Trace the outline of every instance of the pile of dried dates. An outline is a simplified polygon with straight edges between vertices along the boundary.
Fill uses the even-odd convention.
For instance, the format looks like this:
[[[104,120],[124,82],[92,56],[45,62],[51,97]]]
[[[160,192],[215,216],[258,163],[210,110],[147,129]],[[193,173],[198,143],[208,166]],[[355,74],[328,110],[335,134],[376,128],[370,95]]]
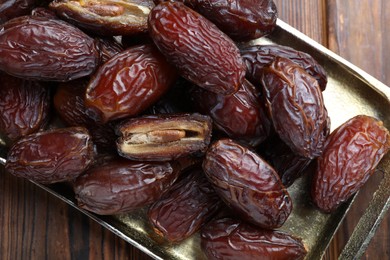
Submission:
[[[6,165],[7,172],[44,184],[71,182],[79,207],[101,215],[125,213],[148,206],[149,221],[156,233],[172,243],[177,243],[200,231],[202,249],[209,259],[303,259],[307,251],[301,239],[278,230],[287,220],[293,209],[293,202],[287,189],[313,162],[317,166],[312,175],[311,191],[313,204],[322,212],[331,212],[355,193],[367,180],[390,147],[390,134],[381,121],[363,114],[352,118],[330,133],[330,120],[322,95],[327,83],[326,71],[309,55],[285,46],[273,45],[236,45],[271,33],[276,26],[277,10],[272,0],[242,0],[220,1],[190,0],[164,1],[138,0],[58,0],[43,3],[37,0],[6,0],[0,6],[0,131],[10,147]]]

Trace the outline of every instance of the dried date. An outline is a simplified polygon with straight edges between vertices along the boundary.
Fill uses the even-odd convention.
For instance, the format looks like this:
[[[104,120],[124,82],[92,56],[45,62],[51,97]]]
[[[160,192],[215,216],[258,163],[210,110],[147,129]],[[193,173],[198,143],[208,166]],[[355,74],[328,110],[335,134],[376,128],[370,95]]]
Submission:
[[[58,16],[74,24],[95,34],[108,36],[125,35],[134,35],[146,32],[147,30],[147,18],[150,11],[154,5],[152,0],[90,0],[86,1],[78,0],[56,0],[50,3],[49,7],[56,12]]]
[[[315,204],[324,212],[332,212],[341,204],[348,199],[361,188],[368,179],[375,171],[375,169],[382,158],[390,150],[390,132],[384,127],[382,122],[372,117],[361,115],[352,118],[333,131],[328,139],[322,156],[317,159],[317,169],[312,182],[312,197]]]
[[[240,48],[240,51],[247,68],[246,78],[256,85],[259,83],[262,75],[263,68],[270,65],[274,61],[276,57],[282,57],[287,58],[296,63],[305,69],[307,73],[316,78],[319,84],[321,91],[325,90],[327,82],[327,77],[326,72],[324,69],[313,57],[306,53],[301,51],[298,51],[290,47],[279,45],[254,45]]]
[[[212,118],[214,128],[226,134],[230,137],[246,143],[252,146],[256,146],[265,140],[268,136],[270,132],[272,124],[268,118],[265,108],[260,98],[260,91],[253,86],[249,81],[244,80],[237,92],[229,96],[220,95],[198,88],[193,88],[191,92],[191,97],[195,108],[202,114],[207,114]]]
[[[40,132],[29,135],[19,140],[11,147],[7,157],[7,161],[5,167],[8,172],[18,177],[22,177],[44,184],[67,181],[73,180],[87,169],[93,161],[94,153],[93,146],[90,135],[86,129],[81,127],[73,127],[71,128],[57,129]]]
[[[261,80],[263,88],[263,93],[266,100],[266,106],[273,123],[274,128],[280,137],[291,149],[295,154],[311,159],[319,156],[322,152],[325,141],[329,133],[330,125],[330,121],[324,103],[322,93],[319,87],[317,80],[307,73],[302,67],[290,60],[282,57],[277,57],[269,66],[264,68]]]
[[[85,108],[84,99],[85,93],[89,80],[88,78],[82,78],[76,80],[58,84],[57,90],[54,96],[54,108],[61,119],[69,126],[82,126],[88,129],[92,137],[93,142],[96,146],[99,152],[116,152],[116,147],[115,142],[117,138],[115,132],[116,122],[109,122],[105,124],[98,124],[88,116],[86,106]]]
[[[151,45],[142,45],[129,48],[108,60],[95,74],[89,83],[86,91],[85,102],[89,116],[98,122],[103,123],[117,119],[138,115],[164,95],[175,81],[177,77],[176,70],[170,65],[166,61],[164,57],[156,48]]]
[[[222,31],[236,41],[246,41],[258,38],[268,34],[273,31],[276,25],[277,13],[277,9],[275,3],[271,0],[219,0],[215,1],[201,0],[181,0],[181,2],[192,8],[211,21]],[[163,1],[155,1],[159,3]]]
[[[50,100],[49,89],[41,83],[37,82],[20,79],[0,72],[0,80],[1,84],[0,91],[0,133],[4,135],[11,143],[22,137],[35,132],[44,127],[48,119],[50,104]]]
[[[134,160],[149,161],[168,161],[192,154],[198,153],[199,154],[204,153],[207,148],[211,138],[211,119],[207,116],[196,114],[181,114],[173,115],[167,114],[165,115],[152,115],[134,118],[128,120],[121,123],[118,128],[117,133],[121,136],[117,141],[118,153],[123,157]]]
[[[120,43],[113,38],[98,38],[97,41],[98,41],[96,45],[99,51],[100,57],[100,64],[102,65],[114,56],[120,53],[120,52],[124,51],[124,48],[121,43]]]
[[[263,228],[269,229],[278,228],[286,221],[292,210],[292,202],[288,193],[274,169],[254,152],[229,139],[223,139],[213,143],[207,152],[203,165],[203,170],[217,192],[229,207],[237,211],[242,218],[250,222]]]
[[[174,163],[168,162],[136,162],[124,159],[116,159],[107,161],[92,168],[75,180],[74,187],[78,206],[89,211],[102,215],[109,215],[123,213],[151,204],[158,200],[162,195],[176,180],[181,170]]]
[[[56,81],[67,81],[89,75],[97,68],[99,56],[93,39],[78,29],[58,19],[53,19],[45,17],[33,16],[24,16],[10,20],[1,27],[0,32],[0,69],[7,73],[15,76],[33,80]]]
[[[307,253],[307,251],[301,239],[293,236],[281,231],[262,230],[241,221],[229,218],[222,218],[211,222],[204,227],[201,232],[201,247],[209,260],[217,259],[232,260],[240,259],[244,260],[248,259],[260,259],[265,260],[270,259],[296,260],[303,259]]]
[[[205,18],[180,2],[163,2],[152,9],[148,19],[149,33],[154,42],[160,50],[167,58],[179,71],[182,77],[209,91],[225,95],[230,95],[237,91],[243,80],[245,75],[245,66],[243,62],[238,49],[230,38],[223,33],[213,24]]]
[[[191,170],[182,178],[175,182],[171,188],[156,202],[151,206],[148,212],[149,221],[152,223],[155,232],[159,234],[171,242],[178,242],[187,238],[196,232],[208,221],[216,214],[223,204],[218,195],[217,195],[201,169],[196,168]]]

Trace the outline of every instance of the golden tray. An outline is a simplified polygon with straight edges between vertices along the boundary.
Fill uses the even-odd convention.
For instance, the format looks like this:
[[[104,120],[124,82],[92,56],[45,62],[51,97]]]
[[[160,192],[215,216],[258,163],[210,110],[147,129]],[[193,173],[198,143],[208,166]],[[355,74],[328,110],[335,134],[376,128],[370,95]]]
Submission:
[[[328,82],[327,89],[323,92],[325,103],[331,119],[332,130],[353,116],[360,114],[373,116],[383,121],[385,126],[390,130],[390,88],[342,58],[280,20],[278,20],[276,30],[269,36],[251,42],[251,44],[282,44],[309,53],[324,67],[328,75]],[[201,260],[206,258],[200,248],[200,239],[198,233],[178,245],[173,245],[156,239],[146,217],[146,209],[142,209],[129,214],[113,216],[99,216],[81,209],[76,206],[73,192],[64,184],[46,186],[35,183],[35,184],[79,210],[134,246],[156,259],[192,259]],[[343,205],[335,212],[331,214],[324,214],[317,210],[311,205],[308,184],[308,177],[304,176],[288,189],[293,200],[294,208],[292,213],[282,229],[302,238],[308,249],[307,259],[321,259],[332,238],[354,200],[356,196]],[[378,166],[378,174],[384,174],[369,204],[341,254],[339,259],[357,259],[363,254],[390,205],[390,155],[386,155]],[[0,163],[5,164],[6,147],[0,138]]]

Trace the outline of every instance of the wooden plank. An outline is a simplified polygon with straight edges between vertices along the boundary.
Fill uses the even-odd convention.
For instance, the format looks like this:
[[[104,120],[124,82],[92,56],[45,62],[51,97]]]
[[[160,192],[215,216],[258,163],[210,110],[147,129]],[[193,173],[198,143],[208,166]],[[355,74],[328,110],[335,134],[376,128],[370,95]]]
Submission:
[[[0,259],[116,259],[135,259],[146,260],[150,258],[98,224],[71,207],[29,182],[20,178],[15,177],[5,172],[4,167],[0,165]]]
[[[278,9],[279,18],[287,23],[310,37],[323,45],[327,45],[326,14],[326,4],[325,0],[309,0],[311,1],[299,0],[290,1],[282,0],[274,0],[275,3]]]
[[[327,6],[328,14],[327,18],[328,22],[328,47],[332,50],[388,85],[390,85],[390,66],[389,62],[390,56],[388,49],[390,46],[390,37],[387,32],[390,27],[390,2],[379,0],[366,1],[362,0],[327,0]],[[336,259],[343,248],[348,238],[351,234],[366,206],[381,177],[381,173],[378,171],[360,193],[354,205],[341,226],[333,241],[325,259]],[[364,256],[363,259],[390,259],[390,218],[389,213],[382,223]]]

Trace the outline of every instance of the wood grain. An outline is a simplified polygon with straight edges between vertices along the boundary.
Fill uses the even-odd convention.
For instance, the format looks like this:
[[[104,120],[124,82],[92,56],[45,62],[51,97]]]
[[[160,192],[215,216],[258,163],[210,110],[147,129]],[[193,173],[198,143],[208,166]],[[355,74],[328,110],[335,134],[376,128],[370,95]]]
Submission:
[[[327,32],[326,25],[327,27],[326,16],[326,4],[325,0],[312,0],[308,1],[302,0],[287,1],[283,0],[274,0],[275,3],[278,9],[279,18],[293,27],[304,33],[321,44],[326,45],[328,40],[327,39]]]
[[[54,259],[58,260],[77,259],[134,259],[145,260],[150,258],[115,235],[68,205],[29,182],[6,173],[3,166],[0,166],[0,259]]]
[[[0,259],[138,259],[143,260],[151,258],[128,244],[76,210],[27,181],[13,177],[6,173],[0,165]],[[365,70],[390,86],[390,54],[388,50],[390,46],[390,40],[388,32],[390,25],[390,2],[383,0],[297,0],[291,1],[275,0],[281,19]],[[377,176],[365,187],[365,191],[360,193],[359,201],[348,215],[332,243],[324,259],[336,259],[343,247],[369,198],[364,195],[372,192],[378,180]],[[388,215],[381,225],[363,259],[390,259],[390,216]]]

